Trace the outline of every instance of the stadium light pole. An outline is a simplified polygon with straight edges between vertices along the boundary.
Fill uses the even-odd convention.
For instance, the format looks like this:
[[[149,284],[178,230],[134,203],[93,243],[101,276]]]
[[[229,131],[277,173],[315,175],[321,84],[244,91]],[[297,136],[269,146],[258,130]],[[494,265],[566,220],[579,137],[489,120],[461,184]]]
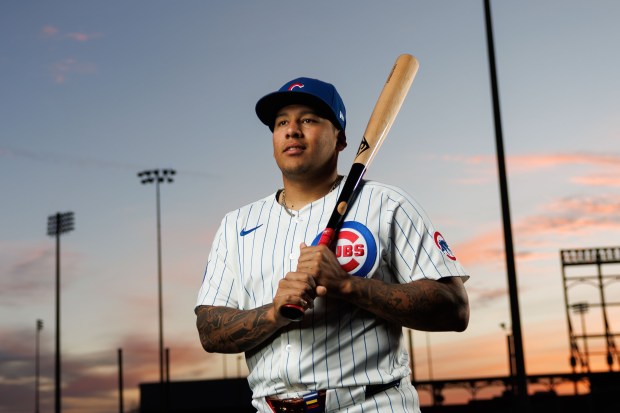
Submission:
[[[177,172],[172,169],[156,169],[140,171],[137,175],[143,185],[154,183],[156,188],[156,204],[157,226],[157,253],[158,275],[158,303],[159,325],[159,351],[160,385],[164,384],[164,367],[165,361],[163,331],[163,309],[162,286],[161,241],[161,224],[160,201],[160,183],[171,183],[174,181],[173,177]]]
[[[74,229],[74,216],[73,212],[69,212],[61,213],[59,212],[48,217],[47,235],[56,237],[56,288],[55,292],[56,296],[56,316],[55,349],[55,413],[61,413],[61,391],[60,387],[61,369],[60,330],[60,235],[68,232]]]
[[[40,413],[40,389],[39,385],[40,371],[40,333],[43,328],[43,322],[41,319],[37,319],[36,324],[36,343],[35,376],[35,413]]]
[[[492,15],[491,11],[490,0],[484,0],[484,8],[489,66],[495,130],[495,135],[498,169],[503,225],[507,277],[510,302],[512,334],[514,348],[515,366],[515,390],[518,412],[529,413],[531,408],[528,394],[527,381],[519,305],[517,280],[509,202],[507,178],[506,172],[500,107],[495,60],[495,51],[493,35]]]

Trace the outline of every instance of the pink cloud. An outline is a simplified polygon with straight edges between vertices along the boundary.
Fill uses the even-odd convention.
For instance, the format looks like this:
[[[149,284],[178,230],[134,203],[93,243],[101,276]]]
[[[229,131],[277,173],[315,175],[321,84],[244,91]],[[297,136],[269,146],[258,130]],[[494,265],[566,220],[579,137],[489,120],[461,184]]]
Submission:
[[[65,35],[65,37],[74,40],[78,42],[86,42],[103,36],[102,35],[101,33],[97,33],[89,34],[77,32],[72,32],[74,33],[69,33]]]
[[[571,182],[578,184],[590,186],[601,186],[620,187],[620,174],[601,174],[585,176],[571,178]]]
[[[41,33],[44,37],[49,38],[53,37],[57,35],[59,31],[58,28],[55,27],[50,25],[46,25],[48,26],[44,26],[41,30]]]
[[[614,170],[610,173],[602,173],[586,176],[574,176],[569,178],[571,182],[583,185],[610,186],[620,186],[620,155],[589,153],[560,153],[558,154],[532,154],[508,156],[506,161],[509,174],[519,174],[535,172],[540,170],[570,165],[582,165]],[[458,156],[446,155],[441,158],[447,162],[455,162],[476,167],[470,171],[470,176],[459,177],[459,183],[474,184],[486,183],[496,176],[496,157],[491,155]]]
[[[94,33],[72,32],[64,34],[61,34],[60,29],[52,25],[46,25],[41,29],[41,33],[44,38],[55,38],[68,39],[79,42],[86,42],[103,36],[102,33]]]
[[[610,214],[616,214],[620,213],[620,195],[600,195],[602,196],[578,197],[570,197],[559,200],[548,205],[546,209],[553,212],[571,213],[580,215],[583,214],[601,214],[605,215]]]
[[[568,197],[556,200],[542,207],[541,212],[522,219],[513,223],[513,237],[517,248],[515,252],[518,260],[522,261],[538,261],[550,258],[548,253],[540,252],[554,236],[578,236],[602,230],[607,231],[620,231],[620,195],[600,195],[592,196]],[[462,243],[455,245],[453,249],[458,258],[466,267],[488,263],[504,263],[504,248],[503,231],[499,221],[496,228],[488,231],[479,233]]]
[[[620,156],[614,155],[587,153],[569,153],[567,154],[535,154],[511,156],[508,158],[509,166],[517,171],[530,171],[534,169],[540,169],[563,165],[577,165],[575,164],[585,165],[612,166],[617,167],[620,163]]]
[[[67,58],[52,64],[52,73],[55,83],[60,84],[65,83],[69,75],[74,74],[83,75],[96,73],[96,65],[92,63],[85,63],[79,62],[73,58]]]
[[[620,229],[620,195],[602,195],[601,196],[579,197],[568,197],[552,202],[544,207],[545,213],[525,219],[518,225],[517,230],[524,234],[554,233],[559,234],[575,234],[587,232],[597,229],[611,229],[616,230]]]
[[[500,227],[496,230],[480,233],[463,243],[455,245],[454,251],[459,261],[466,266],[478,263],[502,261],[504,256],[503,243],[503,237]]]
[[[110,411],[116,405],[118,394],[118,349],[113,347],[103,351],[80,353],[65,352],[62,362],[63,388],[63,411],[70,413],[87,411],[97,413]],[[10,406],[10,411],[25,412],[31,407],[31,398],[33,381],[32,346],[23,344],[32,342],[34,338],[34,319],[31,328],[14,328],[0,327],[0,335],[3,339],[3,345],[0,349],[0,369],[0,411]],[[159,376],[157,343],[153,340],[147,340],[142,333],[121,338],[118,348],[122,348],[123,360],[123,373],[126,402],[130,405],[137,405],[139,398],[138,384],[158,380]],[[188,338],[169,337],[166,344],[170,349],[171,380],[202,378],[213,355],[205,353],[200,346],[197,336]],[[52,394],[54,365],[53,358],[49,356],[53,352],[51,340],[43,339],[41,343],[41,405],[42,411],[51,411],[53,400]]]

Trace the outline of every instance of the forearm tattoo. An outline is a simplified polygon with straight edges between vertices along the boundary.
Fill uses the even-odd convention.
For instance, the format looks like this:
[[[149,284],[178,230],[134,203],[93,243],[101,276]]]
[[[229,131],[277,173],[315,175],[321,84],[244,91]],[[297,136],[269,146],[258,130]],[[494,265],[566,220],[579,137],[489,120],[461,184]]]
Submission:
[[[361,280],[354,298],[356,305],[367,309],[384,319],[407,327],[429,331],[440,331],[453,328],[454,316],[458,313],[459,301],[447,286],[435,281],[421,280],[414,283],[394,285],[375,280]]]
[[[273,322],[268,320],[267,315],[270,305],[266,305],[252,310],[240,310],[224,307],[200,306],[197,311],[197,327],[201,343],[205,350],[210,352],[231,353],[245,352],[261,344],[276,332],[277,328]]]

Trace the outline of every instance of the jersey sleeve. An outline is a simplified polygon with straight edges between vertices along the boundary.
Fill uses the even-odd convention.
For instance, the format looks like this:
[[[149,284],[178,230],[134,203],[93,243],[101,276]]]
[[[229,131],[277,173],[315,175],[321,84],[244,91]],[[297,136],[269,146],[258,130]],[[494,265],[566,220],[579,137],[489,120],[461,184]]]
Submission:
[[[229,217],[227,216],[223,220],[215,236],[205,269],[201,286],[198,294],[196,306],[204,305],[223,306],[238,308],[238,300],[236,292],[237,275],[238,271],[231,252],[234,248],[235,237],[231,234],[227,224]]]
[[[445,277],[460,276],[465,282],[469,277],[441,233],[435,228],[427,214],[420,205],[409,196],[405,196],[396,202],[392,211],[390,230],[391,250],[391,258],[396,275],[401,283],[424,279],[432,279],[436,280]]]

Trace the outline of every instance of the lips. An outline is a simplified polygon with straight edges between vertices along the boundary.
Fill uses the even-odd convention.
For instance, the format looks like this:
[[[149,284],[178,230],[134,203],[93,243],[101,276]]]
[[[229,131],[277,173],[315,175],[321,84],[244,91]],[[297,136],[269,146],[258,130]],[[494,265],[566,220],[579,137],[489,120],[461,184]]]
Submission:
[[[303,145],[298,144],[294,145],[286,146],[283,151],[284,153],[291,154],[297,154],[302,152],[307,148]]]

